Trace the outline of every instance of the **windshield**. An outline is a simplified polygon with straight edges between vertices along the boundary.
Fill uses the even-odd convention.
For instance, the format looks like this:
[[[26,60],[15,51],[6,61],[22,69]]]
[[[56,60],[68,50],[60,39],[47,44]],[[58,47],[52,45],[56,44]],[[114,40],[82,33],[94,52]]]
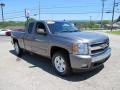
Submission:
[[[75,32],[79,31],[74,25],[74,24],[67,22],[55,22],[51,23],[47,23],[49,28],[52,33],[65,32]]]

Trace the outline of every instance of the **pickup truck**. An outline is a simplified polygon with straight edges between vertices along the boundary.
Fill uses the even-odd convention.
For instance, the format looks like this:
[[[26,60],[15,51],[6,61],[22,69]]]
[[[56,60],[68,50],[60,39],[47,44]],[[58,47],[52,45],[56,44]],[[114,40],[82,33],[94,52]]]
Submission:
[[[111,49],[109,46],[109,38],[106,36],[99,33],[91,32],[86,32],[78,30],[73,23],[66,21],[36,21],[28,23],[24,32],[14,31],[11,33],[12,41],[13,44],[17,55],[21,55],[23,52],[24,51],[28,51],[45,57],[50,58],[51,61],[53,65],[55,71],[60,75],[67,75],[74,71],[87,71],[96,69],[100,66],[103,65],[104,62],[107,61],[111,54]]]

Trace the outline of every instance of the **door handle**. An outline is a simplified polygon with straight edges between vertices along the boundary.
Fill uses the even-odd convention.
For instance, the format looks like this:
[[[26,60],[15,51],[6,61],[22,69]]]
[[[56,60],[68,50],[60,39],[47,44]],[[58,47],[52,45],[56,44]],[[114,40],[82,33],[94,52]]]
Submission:
[[[39,41],[40,42],[44,40],[35,39],[35,41]]]

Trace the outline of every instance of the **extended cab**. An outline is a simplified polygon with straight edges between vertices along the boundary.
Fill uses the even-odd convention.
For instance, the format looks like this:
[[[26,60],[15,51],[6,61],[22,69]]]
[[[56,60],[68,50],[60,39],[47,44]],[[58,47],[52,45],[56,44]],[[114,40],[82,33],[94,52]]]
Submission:
[[[57,72],[58,74],[62,75],[66,75],[70,73],[71,71],[76,70],[83,71],[90,70],[96,68],[100,66],[110,57],[111,53],[111,49],[109,46],[109,38],[106,36],[98,33],[88,32],[84,32],[77,29],[71,22],[63,21],[33,21],[35,22],[30,22],[27,26],[25,32],[13,31],[11,35],[15,50],[17,55],[23,54],[22,53],[22,51],[25,50],[50,58],[52,62],[54,68]]]

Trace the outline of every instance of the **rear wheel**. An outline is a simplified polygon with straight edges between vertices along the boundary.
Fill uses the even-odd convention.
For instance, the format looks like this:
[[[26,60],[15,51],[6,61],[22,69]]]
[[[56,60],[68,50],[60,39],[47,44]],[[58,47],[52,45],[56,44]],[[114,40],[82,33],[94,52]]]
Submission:
[[[69,58],[67,54],[63,52],[58,52],[54,54],[52,58],[52,63],[54,67],[54,68],[58,74],[63,76],[66,75],[70,74],[71,66],[70,68]]]
[[[15,42],[14,45],[15,51],[17,55],[21,55],[22,54],[22,50],[19,46],[18,42]]]

